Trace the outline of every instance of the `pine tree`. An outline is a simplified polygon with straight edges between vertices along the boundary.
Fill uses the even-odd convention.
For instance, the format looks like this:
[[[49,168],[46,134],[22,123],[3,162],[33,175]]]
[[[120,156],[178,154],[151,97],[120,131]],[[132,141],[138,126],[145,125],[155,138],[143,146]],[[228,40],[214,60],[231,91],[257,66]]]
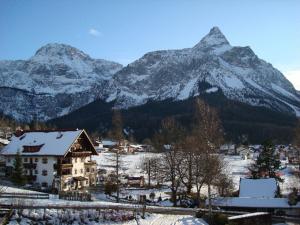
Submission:
[[[24,169],[22,163],[22,159],[20,154],[19,151],[18,151],[15,157],[14,166],[12,175],[12,179],[13,183],[14,183],[19,186],[24,185],[26,182],[26,178],[24,174]]]
[[[281,164],[278,153],[276,155],[274,144],[270,141],[266,141],[263,145],[263,149],[256,161],[249,169],[251,173],[251,175],[253,179],[266,178],[274,178],[278,181],[283,183],[283,179],[279,177],[276,173],[279,169]]]

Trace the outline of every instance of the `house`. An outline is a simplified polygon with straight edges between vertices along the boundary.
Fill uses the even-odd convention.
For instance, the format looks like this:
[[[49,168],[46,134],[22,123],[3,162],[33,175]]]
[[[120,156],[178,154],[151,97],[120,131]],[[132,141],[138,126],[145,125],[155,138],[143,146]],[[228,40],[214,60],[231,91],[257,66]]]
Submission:
[[[144,176],[135,177],[129,176],[127,178],[127,184],[128,186],[137,187],[144,187],[145,183]]]
[[[225,144],[221,146],[220,145],[220,150],[219,150],[221,154],[227,154],[232,155],[236,154],[236,146],[235,144],[227,143],[229,144]]]
[[[19,131],[15,133],[10,142],[2,151],[2,155],[5,159],[6,169],[6,175],[11,176],[13,169],[13,165],[16,154],[19,152],[22,158],[24,168],[28,183],[40,186],[43,188],[52,189],[59,191],[74,190],[85,188],[96,184],[97,167],[96,162],[91,160],[91,155],[98,155],[92,143],[85,130],[57,130],[55,131]]]
[[[228,210],[245,211],[253,212],[258,211],[263,211],[272,213],[283,212],[289,215],[300,215],[300,205],[299,201],[296,205],[289,205],[287,198],[276,198],[277,188],[277,184],[275,178],[257,179],[250,179],[242,178],[240,181],[239,197],[218,197],[212,200],[212,205],[224,209]]]

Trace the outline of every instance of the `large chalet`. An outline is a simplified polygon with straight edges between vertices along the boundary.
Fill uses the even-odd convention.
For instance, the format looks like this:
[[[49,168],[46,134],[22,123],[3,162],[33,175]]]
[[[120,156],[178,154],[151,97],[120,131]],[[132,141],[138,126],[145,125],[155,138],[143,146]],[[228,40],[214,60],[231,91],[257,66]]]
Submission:
[[[92,161],[91,156],[97,154],[95,149],[85,130],[58,130],[54,131],[18,131],[12,138],[10,143],[3,148],[2,155],[4,156],[6,164],[6,173],[8,177],[12,174],[15,157],[19,151],[23,161],[24,172],[27,177],[27,182],[45,188],[54,189],[58,191],[62,191],[82,189],[87,187],[96,185],[97,166],[95,161]]]

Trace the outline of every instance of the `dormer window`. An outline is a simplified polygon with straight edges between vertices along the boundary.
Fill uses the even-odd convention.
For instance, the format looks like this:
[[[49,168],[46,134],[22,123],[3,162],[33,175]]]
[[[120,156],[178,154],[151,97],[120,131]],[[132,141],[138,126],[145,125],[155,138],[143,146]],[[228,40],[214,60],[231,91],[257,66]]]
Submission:
[[[32,146],[26,145],[23,146],[23,152],[28,153],[32,153],[39,152],[42,147],[44,144],[40,144],[42,145],[36,145]]]

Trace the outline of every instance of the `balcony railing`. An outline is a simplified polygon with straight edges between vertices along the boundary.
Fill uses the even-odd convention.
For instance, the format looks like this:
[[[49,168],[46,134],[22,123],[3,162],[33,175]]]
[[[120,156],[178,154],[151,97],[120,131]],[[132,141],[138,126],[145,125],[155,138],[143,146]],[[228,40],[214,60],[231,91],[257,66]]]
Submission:
[[[90,166],[97,165],[97,162],[94,160],[90,160],[90,161],[83,163],[87,166]]]
[[[73,164],[72,163],[68,163],[60,164],[55,163],[54,165],[53,163],[53,167],[55,170],[68,169],[73,167]]]
[[[32,163],[23,163],[23,167],[26,169],[36,169],[37,165],[38,164]]]

